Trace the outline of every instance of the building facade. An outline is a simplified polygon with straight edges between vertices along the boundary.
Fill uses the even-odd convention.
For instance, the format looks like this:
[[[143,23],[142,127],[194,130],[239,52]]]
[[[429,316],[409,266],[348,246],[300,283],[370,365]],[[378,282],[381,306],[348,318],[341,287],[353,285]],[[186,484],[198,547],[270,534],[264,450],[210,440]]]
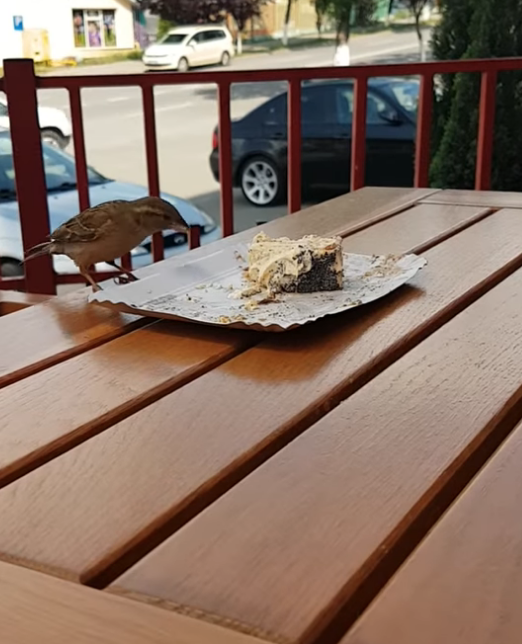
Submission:
[[[133,49],[140,34],[140,21],[134,0],[45,0],[16,0],[16,3],[0,2],[0,60],[28,56],[28,42],[31,38],[37,39],[41,34],[46,43],[50,60],[60,60],[66,58],[89,58],[117,51]]]

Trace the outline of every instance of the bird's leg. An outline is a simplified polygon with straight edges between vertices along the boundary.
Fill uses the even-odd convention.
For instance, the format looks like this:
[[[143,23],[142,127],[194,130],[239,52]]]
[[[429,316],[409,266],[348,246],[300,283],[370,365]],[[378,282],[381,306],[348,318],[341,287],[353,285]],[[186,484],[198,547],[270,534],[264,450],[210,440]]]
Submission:
[[[140,279],[131,272],[121,267],[114,261],[105,262],[117,270],[123,275],[126,275],[129,279],[131,281],[137,281]]]
[[[99,292],[97,291],[103,290],[94,280],[88,271],[84,269],[80,268],[80,273],[92,286],[94,292]]]

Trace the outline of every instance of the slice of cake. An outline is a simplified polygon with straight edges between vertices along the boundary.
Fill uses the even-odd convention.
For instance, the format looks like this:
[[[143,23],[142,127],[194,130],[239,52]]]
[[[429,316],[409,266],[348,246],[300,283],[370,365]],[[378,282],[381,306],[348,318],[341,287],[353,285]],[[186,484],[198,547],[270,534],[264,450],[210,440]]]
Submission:
[[[341,238],[322,238],[313,234],[297,240],[291,240],[287,238],[271,238],[261,232],[254,239],[249,249],[247,277],[254,286],[271,294],[285,292],[308,293],[322,291],[341,290],[343,285],[343,263]]]

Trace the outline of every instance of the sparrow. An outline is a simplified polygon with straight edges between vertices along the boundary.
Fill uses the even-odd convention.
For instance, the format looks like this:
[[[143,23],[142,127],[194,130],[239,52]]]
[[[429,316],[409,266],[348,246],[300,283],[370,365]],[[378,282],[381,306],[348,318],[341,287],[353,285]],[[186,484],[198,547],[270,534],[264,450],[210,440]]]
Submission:
[[[86,209],[60,226],[49,235],[48,240],[33,247],[26,252],[24,262],[42,255],[66,255],[74,262],[82,276],[92,285],[94,291],[102,290],[89,273],[89,266],[104,262],[112,266],[122,274],[133,280],[139,279],[115,263],[115,259],[121,257],[143,242],[149,236],[168,229],[187,234],[190,228],[177,209],[168,202],[160,198],[149,196],[132,201],[120,200],[111,201]]]

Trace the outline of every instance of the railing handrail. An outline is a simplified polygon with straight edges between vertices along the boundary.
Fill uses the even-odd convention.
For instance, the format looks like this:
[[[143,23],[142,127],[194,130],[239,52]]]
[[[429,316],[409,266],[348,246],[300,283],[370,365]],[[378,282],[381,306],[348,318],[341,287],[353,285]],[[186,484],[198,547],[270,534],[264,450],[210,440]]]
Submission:
[[[351,149],[351,188],[356,189],[364,185],[366,145],[366,108],[368,80],[375,77],[420,76],[421,82],[418,112],[415,163],[415,187],[428,186],[430,140],[434,76],[440,74],[463,73],[481,73],[482,79],[479,118],[475,188],[484,190],[490,187],[496,80],[500,71],[522,70],[522,57],[398,64],[235,71],[204,71],[181,73],[158,72],[145,74],[38,76],[34,73],[33,61],[29,59],[4,60],[5,79],[0,79],[0,86],[7,94],[13,144],[13,156],[21,219],[24,250],[42,241],[49,232],[49,218],[38,122],[36,94],[38,89],[65,89],[69,93],[80,208],[89,207],[89,192],[80,90],[87,88],[136,86],[141,88],[145,123],[145,140],[149,193],[158,196],[160,191],[153,88],[161,85],[214,84],[218,85],[218,118],[219,172],[221,187],[221,225],[224,236],[233,234],[232,153],[230,109],[230,90],[233,83],[273,82],[284,81],[288,83],[288,204],[291,213],[301,209],[301,82],[308,80],[354,79],[354,102]],[[55,278],[49,257],[34,259],[26,268],[26,278],[0,280],[0,288],[23,286],[34,292],[55,293],[55,283],[69,281],[68,276]],[[163,238],[159,233],[153,239],[153,256],[155,261],[163,259]],[[191,248],[199,244],[198,230],[194,229],[189,237]],[[130,268],[130,256],[122,259],[125,268]]]
[[[157,85],[198,84],[218,83],[220,79],[224,83],[275,82],[293,79],[301,81],[313,79],[326,80],[344,78],[360,79],[365,78],[399,76],[415,76],[457,73],[479,73],[487,71],[507,71],[522,69],[522,57],[508,57],[510,58],[456,60],[452,61],[433,61],[421,63],[402,63],[371,65],[357,65],[346,67],[314,67],[258,70],[243,70],[203,71],[180,73],[159,72],[136,74],[49,76],[44,75],[36,76],[38,89],[49,89],[96,88],[129,86],[152,87]]]

